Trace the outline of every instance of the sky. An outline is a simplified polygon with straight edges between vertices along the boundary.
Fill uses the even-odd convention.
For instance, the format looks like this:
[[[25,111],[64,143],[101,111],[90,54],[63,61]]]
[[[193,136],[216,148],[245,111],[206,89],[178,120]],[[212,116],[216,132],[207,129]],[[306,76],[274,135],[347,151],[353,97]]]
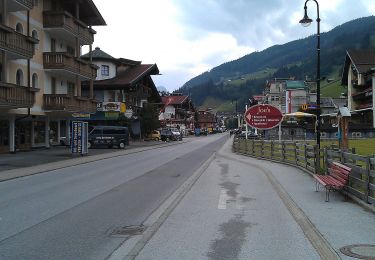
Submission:
[[[221,64],[241,57],[255,51],[260,51],[277,44],[282,44],[295,40],[304,38],[317,32],[317,6],[313,0],[309,0],[307,4],[308,16],[315,21],[308,27],[302,27],[299,23],[303,16],[305,0],[93,0],[108,25],[93,27],[97,31],[93,47],[99,47],[104,51],[116,58],[124,58],[140,61],[144,64],[152,64],[156,63],[162,75],[152,76],[156,86],[164,86],[167,90],[172,91],[177,89],[190,79]],[[375,14],[375,0],[318,0],[320,9],[321,27],[321,32],[326,32],[341,24],[354,19]]]

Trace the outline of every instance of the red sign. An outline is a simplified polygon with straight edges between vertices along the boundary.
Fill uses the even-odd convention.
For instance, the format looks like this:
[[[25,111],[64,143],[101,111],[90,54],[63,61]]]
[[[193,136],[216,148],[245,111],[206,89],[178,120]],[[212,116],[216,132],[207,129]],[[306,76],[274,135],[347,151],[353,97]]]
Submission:
[[[247,124],[252,127],[258,129],[266,130],[267,129],[271,129],[277,126],[281,123],[283,117],[282,113],[278,108],[271,105],[265,104],[261,104],[250,107],[247,111],[246,110],[244,117]]]

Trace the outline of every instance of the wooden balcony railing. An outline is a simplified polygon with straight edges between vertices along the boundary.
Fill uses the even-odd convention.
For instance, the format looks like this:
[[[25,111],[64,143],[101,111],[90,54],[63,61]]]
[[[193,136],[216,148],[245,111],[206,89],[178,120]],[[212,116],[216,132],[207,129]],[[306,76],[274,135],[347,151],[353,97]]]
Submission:
[[[94,41],[94,37],[95,31],[91,29],[85,24],[81,21],[73,17],[70,13],[62,11],[61,12],[51,11],[43,11],[43,22],[44,28],[53,29],[64,29],[68,31],[75,36],[79,38],[80,42],[84,45],[92,44]]]
[[[28,10],[31,10],[33,7],[33,0],[12,0],[15,2],[23,6]],[[20,10],[22,10],[21,8]]]
[[[77,97],[70,96],[66,94],[44,94],[44,103],[43,107],[45,110],[56,111],[74,112],[95,113],[96,111],[96,101],[85,98]]]
[[[4,25],[0,24],[0,49],[10,52],[16,55],[17,57],[27,59],[32,58],[34,54],[34,44],[38,42],[35,38],[29,37],[17,32],[11,28]]]
[[[73,74],[78,75],[87,79],[95,79],[97,75],[97,70],[95,66],[84,61],[80,59],[74,57],[70,54],[65,52],[45,52],[43,56],[44,58],[43,62],[44,66],[44,69],[57,70],[64,70],[68,72]]]
[[[13,84],[0,82],[0,107],[3,107],[11,109],[18,108],[30,108],[34,105],[35,99],[35,93],[36,89],[20,86]]]

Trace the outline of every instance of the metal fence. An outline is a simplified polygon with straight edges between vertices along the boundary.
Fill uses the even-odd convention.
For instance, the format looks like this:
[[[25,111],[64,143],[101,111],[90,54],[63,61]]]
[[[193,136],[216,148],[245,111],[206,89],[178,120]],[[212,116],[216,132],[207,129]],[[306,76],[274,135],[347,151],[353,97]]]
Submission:
[[[327,165],[334,161],[342,163],[352,168],[348,184],[344,189],[349,193],[370,204],[375,205],[375,158],[342,151],[338,149],[324,148],[318,154],[318,149],[316,145],[311,145],[307,143],[301,142],[281,141],[250,140],[234,138],[233,145],[233,152],[252,157],[273,160],[304,168],[310,172],[316,174],[326,174]]]

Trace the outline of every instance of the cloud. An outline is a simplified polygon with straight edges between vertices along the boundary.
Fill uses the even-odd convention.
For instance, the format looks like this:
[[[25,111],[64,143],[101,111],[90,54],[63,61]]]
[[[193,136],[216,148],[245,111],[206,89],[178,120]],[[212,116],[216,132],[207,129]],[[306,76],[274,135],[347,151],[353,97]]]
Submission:
[[[94,43],[113,56],[139,60],[145,63],[157,63],[162,75],[155,78],[155,83],[164,85],[170,90],[178,88],[189,79],[225,62],[239,58],[256,50],[260,51],[275,44],[281,44],[315,34],[317,30],[316,23],[307,28],[300,26],[298,22],[303,16],[303,0],[206,0],[160,0],[156,1],[144,0],[93,0],[109,25],[105,28],[95,27],[98,32]],[[375,12],[375,5],[372,0],[358,0],[354,2],[350,0],[320,0],[321,31],[327,31],[336,26],[355,18],[371,15]],[[309,17],[316,20],[316,4],[311,0],[308,4]]]

